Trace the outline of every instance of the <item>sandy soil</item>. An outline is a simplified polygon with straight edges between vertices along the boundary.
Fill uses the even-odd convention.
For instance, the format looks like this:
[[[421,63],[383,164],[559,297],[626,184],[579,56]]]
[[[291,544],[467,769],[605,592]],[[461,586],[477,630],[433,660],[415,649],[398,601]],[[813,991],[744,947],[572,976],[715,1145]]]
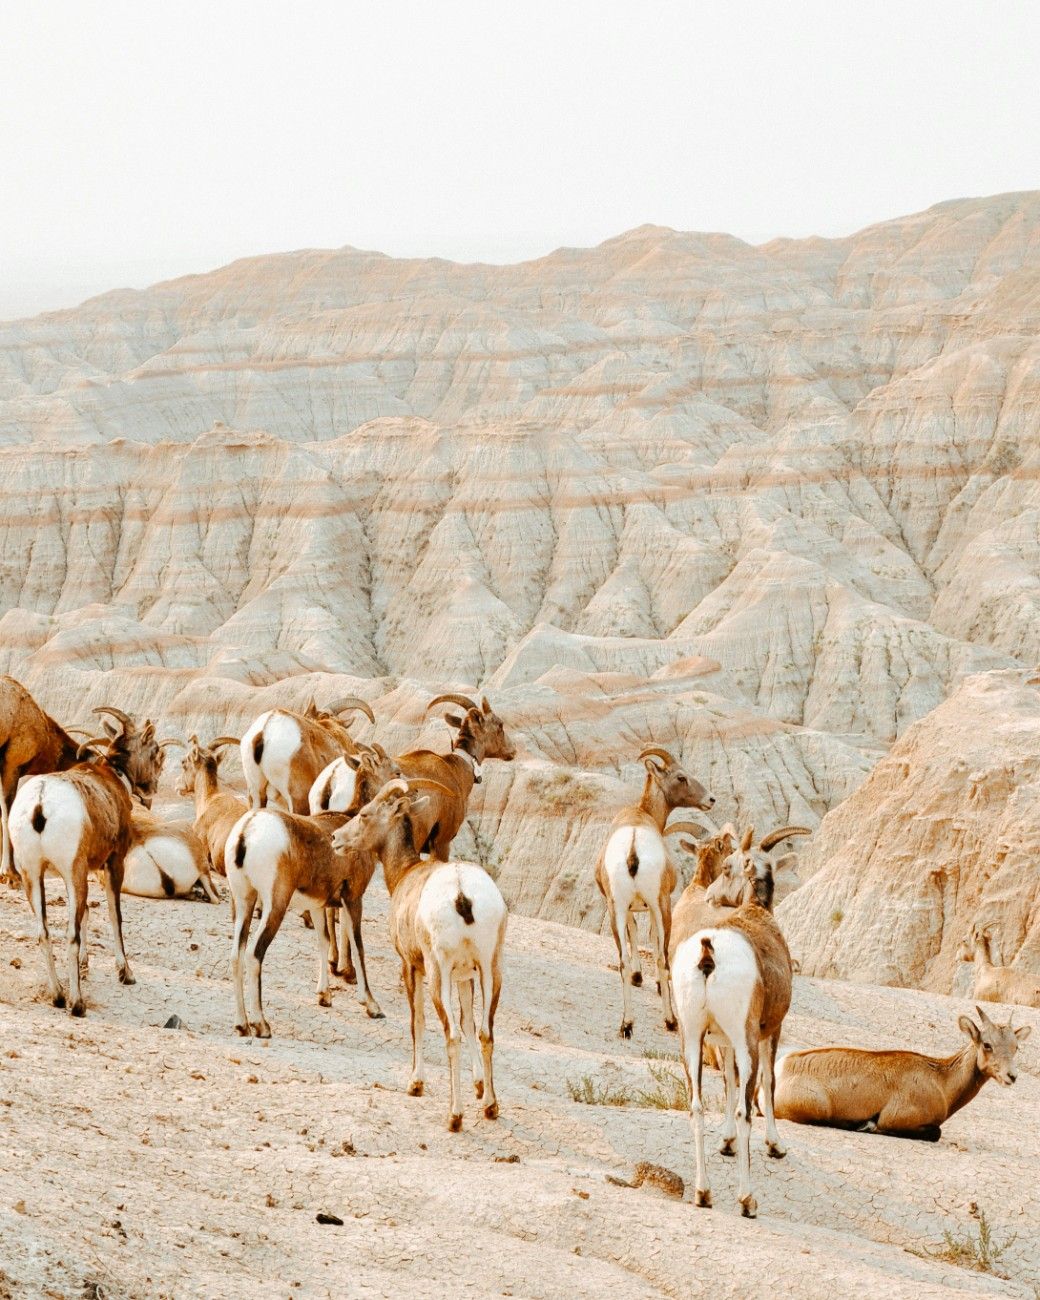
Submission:
[[[760,1119],[753,1137],[753,1174],[761,1217],[752,1223],[736,1217],[734,1165],[713,1154],[714,1211],[604,1181],[648,1158],[692,1178],[692,1148],[687,1120],[681,1112],[588,1105],[571,1100],[567,1084],[588,1075],[605,1085],[651,1086],[646,1052],[674,1052],[651,989],[636,990],[636,1035],[629,1044],[615,1038],[619,993],[610,942],[554,924],[513,918],[495,1058],[502,1119],[487,1123],[474,1102],[458,1136],[445,1131],[446,1078],[440,1026],[427,1026],[428,1086],[422,1100],[404,1095],[409,1059],[404,1001],[385,935],[386,891],[375,883],[367,928],[371,979],[388,1019],[369,1022],[349,989],[340,986],[328,1011],[316,1006],[311,935],[290,917],[267,957],[264,991],[275,1037],[269,1044],[236,1039],[227,969],[227,906],[126,899],[126,937],[137,986],[116,984],[103,904],[92,910],[88,1017],[77,1022],[42,1001],[39,956],[25,899],[4,890],[0,903],[0,1296],[351,1296],[355,1295],[672,1296],[872,1295],[925,1297],[959,1293],[1034,1296],[1040,1288],[1040,1188],[1037,1181],[1040,1032],[1024,1046],[1019,1083],[1009,1091],[991,1083],[934,1145],[780,1125],[790,1153],[782,1163],[765,1159]],[[790,1045],[841,1042],[953,1050],[956,1015],[969,1004],[918,992],[799,979],[785,1038]],[[959,1239],[977,1231],[973,1202],[994,1226],[1006,1280],[936,1260],[947,1231]],[[712,1125],[719,1125],[720,1082],[714,1075]],[[173,1012],[184,1018],[184,1031],[159,1028]],[[319,1211],[340,1216],[343,1226],[318,1224]],[[60,934],[65,911],[52,905],[51,924]],[[1020,1012],[1038,1027],[1040,1012]]]

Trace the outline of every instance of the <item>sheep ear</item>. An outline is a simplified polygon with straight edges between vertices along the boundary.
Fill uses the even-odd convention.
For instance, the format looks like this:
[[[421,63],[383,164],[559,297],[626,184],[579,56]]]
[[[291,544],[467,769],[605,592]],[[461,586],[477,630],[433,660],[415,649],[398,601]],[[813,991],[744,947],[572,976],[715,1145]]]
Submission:
[[[969,1036],[974,1043],[978,1044],[981,1039],[981,1033],[978,1027],[972,1022],[968,1016],[963,1015],[959,1017],[958,1026],[965,1034]]]
[[[352,770],[357,771],[361,762],[360,756],[352,754],[345,756],[345,761]]]
[[[482,710],[485,715],[489,715],[492,711],[490,704],[486,696],[482,696],[481,702]]]
[[[463,723],[463,719],[459,714],[447,713],[444,716],[446,722],[451,726],[457,728],[461,727]]]
[[[1015,1028],[1013,1031],[1017,1039],[1020,1043],[1026,1040],[1030,1036],[1032,1025],[1026,1024]]]

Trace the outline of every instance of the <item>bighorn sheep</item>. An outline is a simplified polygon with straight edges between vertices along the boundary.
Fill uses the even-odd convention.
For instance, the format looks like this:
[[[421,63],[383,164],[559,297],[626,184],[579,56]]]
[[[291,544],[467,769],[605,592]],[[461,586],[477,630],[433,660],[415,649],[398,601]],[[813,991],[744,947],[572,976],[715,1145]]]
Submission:
[[[676,1030],[669,973],[668,953],[671,931],[671,896],[676,884],[676,873],[664,843],[667,818],[673,809],[681,807],[709,810],[716,802],[703,785],[688,775],[669,752],[657,747],[647,747],[638,755],[647,772],[641,802],[623,808],[615,818],[595,868],[595,882],[604,896],[620,963],[623,1005],[620,1037],[631,1038],[633,1028],[630,983],[641,984],[642,975],[633,968],[633,948],[638,956],[634,912],[645,910],[649,913],[651,937],[655,951],[658,981],[666,1029]]]
[[[144,809],[134,808],[131,821],[131,837],[124,864],[123,893],[148,898],[188,897],[192,893],[196,884],[200,882],[209,902],[220,902],[220,897],[210,877],[206,846],[190,824],[164,823]]]
[[[206,746],[201,745],[196,735],[192,734],[181,767],[181,776],[177,791],[180,795],[194,797],[196,818],[194,824],[194,832],[205,844],[211,868],[221,874],[225,873],[224,849],[231,829],[247,810],[245,801],[219,785],[218,768],[225,747],[240,744],[236,737],[219,737]]]
[[[415,1096],[423,1095],[424,980],[429,980],[432,1001],[444,1031],[450,1075],[449,1131],[458,1132],[462,1124],[460,1053],[462,1034],[470,1040],[475,1095],[484,1102],[484,1117],[494,1120],[500,1113],[493,1080],[494,1019],[501,989],[501,956],[507,920],[507,907],[496,885],[478,864],[421,860],[413,824],[413,813],[424,811],[423,800],[439,794],[429,780],[392,781],[333,837],[338,850],[354,854],[375,853],[381,859],[391,900],[390,933],[401,961],[411,1015],[413,1067],[408,1093]],[[474,1027],[474,984],[479,981],[482,1001],[478,1057]],[[458,986],[461,1020],[456,1020],[452,988]]]
[[[232,828],[225,847],[226,872],[231,889],[233,922],[232,959],[237,1011],[236,1031],[245,1036],[270,1037],[271,1031],[262,1008],[261,970],[264,957],[289,907],[309,915],[316,934],[319,957],[317,993],[319,1005],[330,1006],[329,969],[339,964],[329,925],[329,909],[343,907],[349,915],[351,926],[347,948],[348,970],[343,974],[349,983],[356,958],[360,998],[370,1018],[384,1017],[368,985],[362,936],[363,897],[378,862],[374,855],[366,852],[344,854],[333,849],[332,836],[354,813],[349,811],[300,816],[270,807],[248,811]],[[368,791],[368,782],[389,771],[392,761],[370,751],[359,759],[357,792]],[[246,949],[254,907],[259,899],[262,919],[252,944]],[[248,970],[248,981],[243,971],[243,960]]]
[[[797,854],[789,853],[777,858],[772,851],[786,839],[799,836],[811,836],[812,830],[806,827],[789,825],[774,829],[754,845],[754,828],[748,828],[741,841],[738,851],[731,853],[725,864],[725,868],[705,891],[705,901],[709,906],[724,907],[738,906],[743,896],[748,868],[759,878],[763,877],[767,867],[773,883],[772,899],[775,904],[797,887],[797,877],[794,865],[797,861]]]
[[[936,1142],[947,1119],[971,1101],[990,1077],[1008,1087],[1017,1077],[1014,1061],[1020,1043],[1029,1037],[1030,1026],[999,1025],[992,1022],[980,1006],[976,1006],[978,1025],[967,1016],[959,1017],[958,1026],[970,1039],[961,1051],[947,1057],[933,1057],[910,1051],[878,1051],[833,1047],[787,1053],[777,1064],[775,1107],[777,1116],[791,1121]]]
[[[745,890],[741,906],[717,925],[679,937],[673,968],[683,1059],[690,1087],[691,1117],[696,1156],[696,1205],[712,1206],[706,1171],[701,1083],[705,1039],[722,1052],[726,1090],[726,1113],[721,1152],[731,1156],[735,1139],[738,1161],[738,1200],[744,1217],[755,1217],[758,1208],[750,1185],[750,1128],[761,1053],[762,1103],[767,1125],[766,1144],[768,1155],[779,1158],[786,1154],[777,1131],[773,1108],[774,1066],[781,1028],[792,997],[792,964],[787,945],[771,913],[773,885],[770,860],[745,864]]]
[[[347,696],[320,710],[312,699],[302,714],[280,709],[264,712],[244,733],[239,743],[250,808],[259,808],[271,803],[288,811],[302,814],[308,812],[308,794],[318,774],[336,757],[356,751],[357,747],[340,715],[348,711],[361,711],[374,724],[374,716],[369,705],[359,697]]]
[[[382,746],[376,743],[371,746],[359,742],[353,755],[337,757],[322,770],[312,785],[308,795],[308,810],[311,815],[328,811],[346,811],[353,806],[358,807],[367,800],[363,799],[358,802],[355,798],[357,783],[357,769],[360,756],[366,752],[375,754],[386,761],[387,756]]]
[[[1007,967],[996,966],[992,963],[990,951],[991,934],[989,930],[976,924],[958,951],[958,960],[975,963],[973,996],[977,1001],[998,1002],[1040,1008],[1040,979],[1026,972]]]
[[[445,721],[456,731],[449,756],[427,750],[414,750],[398,756],[397,761],[406,778],[432,781],[439,789],[431,789],[423,803],[413,809],[412,822],[418,848],[439,861],[447,861],[451,845],[465,817],[468,800],[474,785],[482,780],[481,767],[489,759],[514,760],[516,749],[507,737],[504,725],[484,696],[479,707],[467,696],[459,694],[440,694],[428,703],[426,712],[443,703],[455,704],[465,710],[464,715],[446,714]]]
[[[45,957],[50,994],[55,1006],[65,1006],[65,997],[57,976],[47,925],[44,874],[49,868],[62,876],[67,894],[69,1003],[72,1016],[82,1016],[85,1010],[80,987],[81,949],[87,905],[89,871],[102,872],[121,983],[134,984],[123,945],[120,897],[125,857],[131,834],[131,792],[141,794],[155,785],[156,771],[144,769],[133,729],[80,746],[80,762],[63,773],[32,777],[18,790],[10,814],[11,838],[15,861],[37,920],[39,940]],[[107,739],[107,753],[92,748]]]
[[[726,823],[719,832],[700,843],[688,840],[680,840],[680,844],[686,851],[697,854],[697,868],[673,908],[669,960],[673,961],[678,943],[695,930],[716,924],[728,914],[722,906],[706,901],[706,893],[716,880],[726,873],[728,865],[736,847],[736,833],[732,823]]]

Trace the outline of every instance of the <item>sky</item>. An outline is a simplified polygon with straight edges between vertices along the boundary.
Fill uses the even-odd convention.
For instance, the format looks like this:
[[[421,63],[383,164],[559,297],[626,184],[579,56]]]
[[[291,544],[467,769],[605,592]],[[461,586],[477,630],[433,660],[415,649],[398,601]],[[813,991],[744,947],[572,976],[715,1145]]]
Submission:
[[[647,222],[688,230],[723,230],[757,243],[778,235],[839,235],[952,198],[1040,187],[1040,5],[1036,1],[744,0],[687,0],[462,2],[197,0],[21,0],[0,10],[0,319],[71,305],[97,292],[214,268],[238,257],[297,248],[351,245],[399,255],[505,262],[538,256],[562,245],[587,246]]]

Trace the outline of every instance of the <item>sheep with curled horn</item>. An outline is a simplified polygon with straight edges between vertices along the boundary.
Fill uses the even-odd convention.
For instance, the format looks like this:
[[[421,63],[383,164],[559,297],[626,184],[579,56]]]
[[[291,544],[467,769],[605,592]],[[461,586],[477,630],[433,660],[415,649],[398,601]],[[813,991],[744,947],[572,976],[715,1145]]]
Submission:
[[[640,802],[624,807],[615,818],[595,867],[595,881],[604,897],[620,962],[623,1009],[619,1035],[628,1039],[634,1030],[630,985],[643,982],[638,965],[636,914],[642,911],[649,913],[651,937],[655,952],[658,983],[666,1028],[673,1032],[677,1027],[672,998],[668,952],[671,933],[671,896],[678,879],[665,844],[668,816],[676,808],[710,809],[716,801],[702,784],[686,772],[668,750],[648,745],[638,755],[646,773]],[[681,828],[690,834],[690,823]]]
[[[726,861],[725,868],[705,891],[705,902],[710,905],[730,908],[739,906],[744,890],[745,878],[749,865],[757,880],[764,880],[768,874],[771,884],[770,908],[799,885],[796,869],[797,855],[792,852],[778,857],[773,851],[787,839],[812,836],[811,828],[795,825],[777,827],[755,844],[753,827],[747,828],[739,846]]]
[[[443,755],[430,750],[413,750],[398,756],[396,760],[405,778],[432,780],[442,788],[442,794],[430,790],[424,803],[415,807],[412,823],[420,849],[440,861],[447,861],[452,842],[462,824],[473,787],[482,780],[482,765],[490,759],[513,761],[516,751],[503,722],[484,696],[479,705],[466,695],[455,693],[442,693],[430,700],[426,707],[426,713],[445,704],[457,705],[464,713],[446,713],[443,718],[454,733],[449,754]]]
[[[55,1006],[66,1006],[66,997],[57,976],[47,925],[44,880],[47,870],[60,874],[66,887],[68,931],[68,1002],[72,1015],[83,1016],[85,1007],[81,991],[81,959],[90,871],[100,872],[105,887],[120,983],[134,983],[123,945],[120,897],[124,872],[124,860],[131,840],[132,793],[144,798],[159,780],[155,767],[162,755],[157,745],[142,751],[137,731],[130,724],[78,747],[78,763],[61,772],[28,778],[19,789],[11,806],[10,823],[12,850],[37,922],[39,940],[45,958],[50,996]],[[144,754],[153,755],[153,767],[148,766]]]
[[[275,708],[261,714],[244,732],[239,744],[250,808],[261,808],[269,804],[302,814],[308,813],[308,795],[319,773],[336,758],[358,752],[358,743],[352,736],[342,714],[360,712],[374,725],[375,717],[368,703],[359,697],[351,695],[340,698],[330,705],[319,708],[312,697],[303,712]]]
[[[220,736],[205,745],[192,733],[182,760],[178,790],[179,795],[193,798],[195,810],[194,831],[205,846],[211,870],[223,875],[225,871],[224,849],[231,829],[247,810],[245,801],[220,783],[218,766],[227,748],[241,744],[238,737]]]

